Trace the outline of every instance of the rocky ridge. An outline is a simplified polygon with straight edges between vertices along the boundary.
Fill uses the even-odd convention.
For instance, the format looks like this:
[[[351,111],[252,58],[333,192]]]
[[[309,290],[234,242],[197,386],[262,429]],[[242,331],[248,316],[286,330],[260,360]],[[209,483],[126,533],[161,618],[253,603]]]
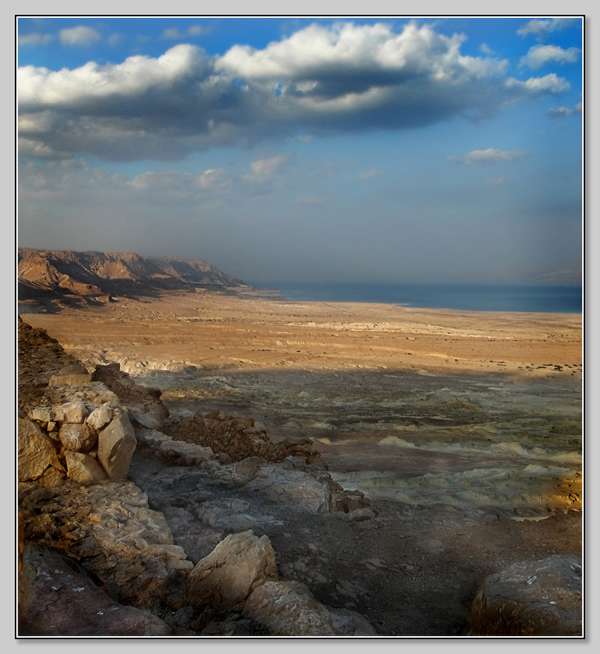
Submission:
[[[61,251],[18,248],[18,282],[19,310],[24,313],[33,309],[54,312],[65,306],[95,306],[118,301],[118,297],[155,297],[162,292],[180,290],[193,292],[205,290],[227,291],[233,289],[247,288],[241,281],[227,275],[203,260],[162,257],[145,257],[132,252],[118,253]]]

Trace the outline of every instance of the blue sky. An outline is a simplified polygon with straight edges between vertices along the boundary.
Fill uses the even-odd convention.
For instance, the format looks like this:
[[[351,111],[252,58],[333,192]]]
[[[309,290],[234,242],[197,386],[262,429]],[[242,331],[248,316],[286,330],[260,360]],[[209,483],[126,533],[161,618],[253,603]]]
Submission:
[[[18,245],[51,249],[122,251],[202,258],[247,282],[268,284],[276,281],[487,282],[571,281],[580,274],[582,230],[582,19],[574,17],[482,17],[192,18],[162,17],[18,18],[19,185],[18,190]]]

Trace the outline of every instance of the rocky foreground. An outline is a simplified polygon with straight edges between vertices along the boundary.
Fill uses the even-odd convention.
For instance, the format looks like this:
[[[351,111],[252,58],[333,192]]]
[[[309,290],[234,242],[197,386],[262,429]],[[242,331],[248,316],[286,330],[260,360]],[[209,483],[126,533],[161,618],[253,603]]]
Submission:
[[[264,433],[254,429],[252,421],[214,414],[196,415],[189,425],[173,424],[165,431],[184,432],[187,441],[158,431],[169,417],[158,390],[140,387],[116,365],[99,367],[91,375],[44,332],[19,321],[19,531],[19,635],[201,635],[205,634],[282,635],[376,635],[374,628],[359,613],[321,605],[302,582],[281,579],[269,537],[256,535],[251,528],[264,522],[283,524],[271,515],[248,515],[248,504],[237,496],[205,503],[202,480],[218,485],[228,493],[258,493],[284,510],[318,514],[342,510],[356,519],[369,516],[368,503],[362,493],[345,491],[332,480],[310,445],[273,444]],[[150,509],[147,494],[127,478],[136,448],[171,468],[168,485],[178,481],[178,494],[208,528],[202,539],[211,551],[194,565],[182,547],[177,545],[163,513]],[[196,488],[196,500],[183,496],[182,489],[191,485]],[[231,534],[219,541],[213,527],[225,528]]]
[[[406,483],[399,489],[405,501],[397,502],[397,489],[372,501],[348,485],[348,476],[339,461],[334,475],[314,442],[302,438],[274,439],[253,418],[213,408],[170,413],[159,389],[139,385],[116,364],[82,365],[42,330],[19,321],[19,636],[111,635],[160,636],[365,636],[466,635],[581,636],[581,497],[559,488],[552,506],[542,498],[529,518],[507,483],[507,507],[470,510],[449,500],[418,501]],[[449,454],[443,463],[458,466],[445,481],[444,498],[456,479],[469,486],[456,458]],[[443,397],[445,414],[462,418],[476,409]],[[300,409],[288,430],[293,436],[305,417]],[[411,453],[404,440],[389,451]],[[303,400],[311,398],[311,387],[305,386]]]

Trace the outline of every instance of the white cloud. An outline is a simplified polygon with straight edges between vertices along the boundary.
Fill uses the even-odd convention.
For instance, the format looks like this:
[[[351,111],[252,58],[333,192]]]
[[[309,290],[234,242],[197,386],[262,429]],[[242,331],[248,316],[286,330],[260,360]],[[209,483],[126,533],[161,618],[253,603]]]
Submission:
[[[563,78],[558,77],[554,72],[543,77],[535,78],[530,78],[525,81],[521,81],[514,78],[509,78],[505,83],[506,89],[522,91],[529,94],[548,93],[555,94],[570,91],[570,83]]]
[[[263,158],[252,162],[251,165],[252,175],[246,178],[261,182],[265,181],[282,169],[289,159],[286,155],[277,155],[267,158]]]
[[[517,30],[517,34],[524,36],[532,34],[541,39],[548,35],[550,33],[563,30],[568,28],[575,24],[579,19],[575,17],[555,17],[550,19],[533,19],[529,21]]]
[[[93,29],[86,26],[79,26],[71,28],[67,28],[60,30],[59,35],[60,40],[63,45],[76,46],[87,46],[101,39],[100,33]]]
[[[131,182],[131,186],[137,190],[150,190],[154,192],[180,192],[189,190],[194,185],[194,179],[192,173],[182,173],[171,171],[165,171],[155,172],[151,171],[137,175]]]
[[[292,83],[283,92],[302,93],[311,92],[323,95],[331,92],[333,86],[358,73],[371,75],[363,81],[367,90],[373,86],[387,86],[409,78],[420,78],[425,75],[433,75],[434,79],[458,81],[473,77],[486,77],[503,73],[509,63],[502,61],[476,58],[460,55],[460,46],[466,37],[456,34],[451,37],[437,34],[429,24],[418,27],[414,21],[405,26],[400,34],[394,33],[390,26],[382,23],[362,26],[341,22],[330,28],[312,24],[280,42],[270,44],[263,50],[256,50],[248,46],[235,45],[223,56],[217,59],[216,68],[249,80],[288,80]]]
[[[29,105],[42,105],[46,107],[75,107],[88,104],[104,98],[125,98],[140,95],[156,87],[171,87],[177,79],[202,69],[202,56],[196,47],[189,45],[177,45],[156,59],[144,56],[134,56],[127,59],[121,64],[108,64],[103,66],[90,62],[79,68],[72,70],[64,69],[54,72],[47,69],[30,66],[19,67],[19,106],[26,109]]]
[[[532,69],[538,69],[548,63],[555,62],[561,64],[574,63],[579,59],[580,49],[573,47],[566,50],[558,46],[552,45],[540,45],[531,47],[526,55],[520,59],[519,66],[522,67],[526,66]]]
[[[549,109],[547,115],[551,118],[555,118],[568,117],[572,115],[579,114],[582,112],[582,103],[578,102],[573,108],[563,106]]]
[[[487,55],[491,55],[495,53],[494,52],[486,43],[482,43],[480,47],[481,52]]]
[[[51,42],[54,38],[54,36],[50,34],[32,33],[27,34],[18,36],[18,46],[31,46],[46,45]]]
[[[242,45],[232,47],[223,57],[214,57],[192,44],[177,44],[158,57],[132,56],[119,63],[101,65],[91,61],[76,69],[53,70],[26,65],[18,69],[18,100],[20,116],[28,118],[22,130],[22,152],[34,157],[36,151],[61,156],[89,154],[111,161],[145,159],[180,160],[192,152],[218,145],[251,146],[265,140],[318,138],[326,134],[384,129],[413,129],[460,117],[475,119],[490,117],[508,103],[536,98],[543,93],[556,93],[569,89],[567,81],[553,74],[524,81],[505,78],[508,62],[490,57],[473,57],[461,55],[462,35],[445,36],[437,33],[432,25],[407,24],[398,34],[387,24],[360,26],[341,22],[330,28],[312,25],[259,51]],[[84,40],[81,32],[71,32],[71,41]],[[252,173],[255,182],[262,173]]]
[[[222,169],[208,169],[196,178],[195,183],[196,187],[203,190],[221,189],[230,184],[231,180],[226,170]]]
[[[484,164],[515,161],[529,157],[529,153],[520,151],[512,151],[500,150],[493,148],[489,148],[485,150],[474,150],[461,156],[455,155],[449,155],[447,159],[456,163],[471,164]]]
[[[378,175],[382,174],[383,171],[382,171],[378,169],[372,169],[370,170],[364,171],[359,173],[358,176],[360,180],[366,180]]]

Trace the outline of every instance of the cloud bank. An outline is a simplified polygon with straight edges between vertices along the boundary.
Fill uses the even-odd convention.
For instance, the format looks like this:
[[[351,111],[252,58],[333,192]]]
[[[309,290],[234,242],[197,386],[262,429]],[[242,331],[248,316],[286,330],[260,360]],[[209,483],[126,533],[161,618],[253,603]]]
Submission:
[[[198,46],[181,43],[158,57],[133,56],[118,64],[87,63],[77,69],[52,71],[42,67],[24,66],[18,70],[19,146],[21,155],[38,158],[59,159],[88,154],[109,161],[155,160],[174,161],[216,145],[250,146],[263,140],[381,129],[406,129],[426,126],[459,117],[475,120],[492,116],[504,105],[545,94],[559,94],[571,88],[565,80],[553,74],[524,81],[505,77],[509,61],[488,57],[474,57],[461,54],[464,35],[443,36],[428,25],[407,24],[398,34],[387,24],[359,26],[346,22],[327,27],[312,25],[260,50],[236,44],[222,56],[210,56]],[[89,28],[77,27],[61,31],[61,40],[81,47],[94,41],[100,35]],[[164,35],[177,39],[183,34],[170,32]]]

